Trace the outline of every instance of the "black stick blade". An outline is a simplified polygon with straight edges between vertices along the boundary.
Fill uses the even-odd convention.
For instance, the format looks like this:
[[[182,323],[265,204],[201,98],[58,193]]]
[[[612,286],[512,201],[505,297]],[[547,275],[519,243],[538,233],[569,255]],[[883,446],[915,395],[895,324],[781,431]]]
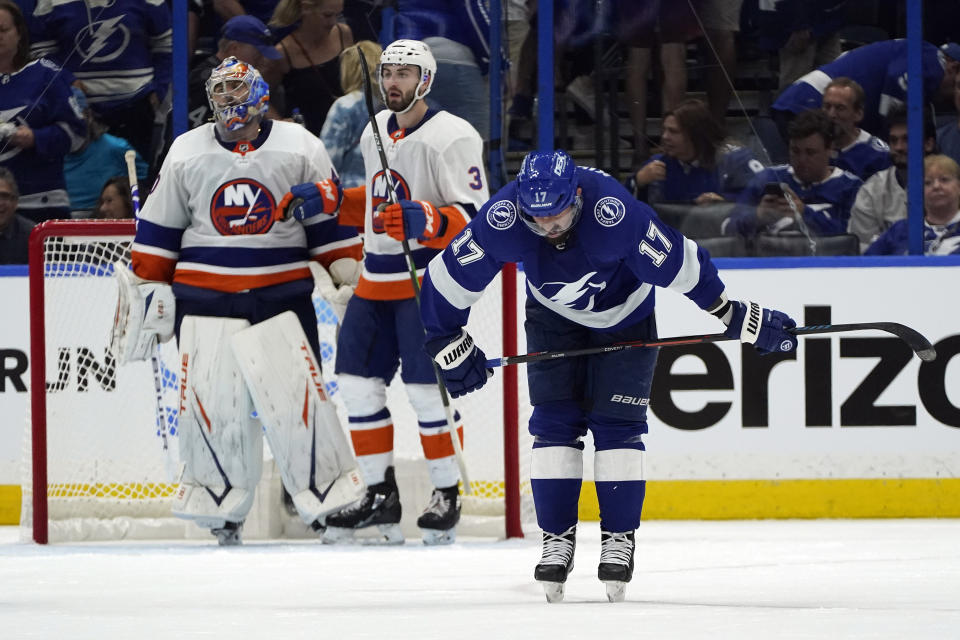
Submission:
[[[821,325],[814,325],[795,328],[789,331],[797,335],[801,335],[866,330],[880,330],[894,335],[906,343],[922,361],[933,361],[936,357],[936,352],[929,340],[917,331],[903,324],[891,322],[875,322],[871,323],[860,323]]]

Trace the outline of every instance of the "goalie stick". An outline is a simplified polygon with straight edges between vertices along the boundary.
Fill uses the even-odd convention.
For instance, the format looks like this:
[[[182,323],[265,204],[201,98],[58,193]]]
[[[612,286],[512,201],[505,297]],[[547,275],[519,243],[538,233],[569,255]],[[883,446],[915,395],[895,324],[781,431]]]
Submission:
[[[163,384],[159,361],[160,347],[159,343],[154,338],[154,346],[152,350],[151,361],[154,384],[156,395],[156,408],[155,408],[157,428],[162,441],[165,462],[170,462],[168,436],[168,417],[166,409],[163,403]],[[134,217],[138,218],[140,211],[140,203],[138,183],[135,164],[136,156],[136,150],[130,149],[125,152],[124,157],[126,164]],[[173,472],[173,468],[168,468],[168,472]]]
[[[391,203],[397,203],[397,199],[393,177],[389,168],[374,110],[372,85],[366,61],[361,50],[357,48],[364,84],[364,94],[370,125],[388,188],[387,193]],[[465,460],[452,411],[448,394],[435,361],[431,359],[434,372],[447,420],[448,431],[450,434],[454,452],[461,476],[465,495],[470,495],[472,492]],[[411,252],[408,239],[403,238],[402,247],[407,264],[417,306],[420,307],[420,287],[417,275],[417,270]]]
[[[596,347],[564,351],[533,352],[524,355],[487,359],[486,367],[502,367],[519,364],[547,360],[621,351],[634,348],[683,346],[704,343],[737,340],[722,333],[714,334],[682,336],[646,341],[631,341]],[[929,341],[920,333],[905,325],[892,322],[872,322],[805,326],[789,329],[788,332],[798,336],[816,334],[869,330],[878,330],[892,334],[905,342],[921,360],[928,362],[936,359],[936,351]]]

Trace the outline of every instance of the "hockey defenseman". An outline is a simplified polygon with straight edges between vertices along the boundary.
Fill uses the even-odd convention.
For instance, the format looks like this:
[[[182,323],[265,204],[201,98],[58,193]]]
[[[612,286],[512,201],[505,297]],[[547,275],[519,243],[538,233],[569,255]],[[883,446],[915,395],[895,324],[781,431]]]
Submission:
[[[132,250],[132,272],[118,267],[121,295],[113,338],[120,362],[149,359],[156,339],[165,340],[176,331],[181,359],[180,451],[182,475],[173,513],[212,530],[221,544],[239,544],[242,523],[250,510],[262,465],[262,431],[266,436],[285,486],[304,522],[320,529],[324,515],[356,500],[365,489],[332,404],[327,401],[320,373],[317,325],[311,294],[314,287],[310,263],[326,268],[334,283],[348,288],[357,276],[362,245],[355,231],[337,224],[336,174],[323,144],[297,124],[263,119],[269,103],[269,87],[255,68],[230,56],[212,71],[206,87],[214,120],[175,139],[140,217]],[[281,200],[292,186],[319,175],[330,177],[322,183],[326,197],[311,213],[297,209],[289,219],[283,215],[288,203]]]
[[[402,245],[402,238],[407,237],[420,279],[428,262],[464,228],[489,195],[482,168],[482,139],[469,123],[447,112],[430,110],[424,100],[436,80],[436,63],[428,46],[418,40],[396,40],[383,51],[378,69],[381,94],[387,109],[376,115],[399,204],[384,205],[392,198],[369,123],[360,140],[366,175],[364,186],[345,189],[340,224],[352,224],[364,230],[365,258],[356,294],[349,302],[338,339],[336,369],[339,392],[348,412],[352,444],[368,488],[362,501],[328,517],[325,541],[334,542],[352,538],[357,530],[376,526],[385,543],[403,542],[400,530],[401,508],[393,464],[393,422],[386,404],[386,389],[400,365],[400,377],[417,416],[422,447],[434,488],[427,508],[417,521],[425,544],[452,543],[460,514],[459,475],[449,430],[431,362],[423,349],[424,334]],[[306,198],[305,209],[320,191],[309,184],[294,188],[294,194]],[[456,427],[462,442],[462,424]]]
[[[564,151],[526,155],[517,178],[494,195],[442,254],[430,262],[422,290],[421,309],[427,333],[427,348],[439,364],[449,392],[455,397],[481,388],[493,372],[485,367],[485,355],[464,330],[471,306],[506,262],[523,262],[527,282],[526,337],[528,351],[567,350],[655,338],[654,287],[673,288],[725,323],[727,335],[752,344],[763,353],[795,350],[797,339],[785,330],[796,325],[785,313],[730,299],[707,252],[659,220],[651,208],[635,199],[615,180],[599,170],[577,166]],[[583,435],[593,432],[595,481],[601,517],[601,554],[597,573],[611,601],[622,600],[634,569],[635,531],[639,525],[645,492],[642,437],[647,431],[646,412],[657,353],[656,349],[634,349],[599,355],[541,361],[528,364],[528,387],[533,410],[528,426],[534,440],[531,462],[531,482],[538,523],[543,531],[542,556],[533,573],[551,603],[562,599],[567,576],[573,566],[582,466]]]

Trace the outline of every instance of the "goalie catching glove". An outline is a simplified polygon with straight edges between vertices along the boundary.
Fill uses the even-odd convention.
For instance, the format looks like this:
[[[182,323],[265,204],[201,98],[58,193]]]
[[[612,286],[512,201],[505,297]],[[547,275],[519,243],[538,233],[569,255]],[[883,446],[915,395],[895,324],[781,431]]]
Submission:
[[[175,301],[170,285],[160,282],[142,280],[132,272],[127,264],[119,262],[113,266],[118,283],[118,298],[111,338],[111,350],[119,364],[149,359],[156,344],[168,341],[174,335],[175,313]]]
[[[780,311],[764,308],[754,302],[729,301],[722,295],[710,313],[721,319],[728,327],[724,334],[728,337],[752,344],[759,351],[764,354],[776,352],[788,352],[797,349],[798,340],[796,336],[787,330],[796,327],[796,322],[786,314]]]
[[[493,374],[493,370],[486,367],[486,358],[484,352],[476,346],[471,336],[462,329],[459,335],[452,337],[448,336],[431,340],[426,343],[425,348],[438,364],[447,390],[454,399],[481,388]]]
[[[332,215],[338,211],[343,200],[343,190],[339,179],[335,177],[317,182],[311,182],[294,185],[288,193],[283,197],[278,205],[278,218],[285,220],[292,218],[302,221],[321,214]]]

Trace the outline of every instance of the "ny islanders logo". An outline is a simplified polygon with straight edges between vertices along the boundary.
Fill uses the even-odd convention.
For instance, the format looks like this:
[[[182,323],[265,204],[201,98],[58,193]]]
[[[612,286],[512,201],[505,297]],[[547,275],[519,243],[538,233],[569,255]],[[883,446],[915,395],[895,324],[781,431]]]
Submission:
[[[600,224],[606,227],[612,227],[618,224],[625,216],[625,206],[622,201],[617,198],[608,196],[602,198],[596,203],[594,213],[597,220]]]
[[[494,228],[500,230],[505,230],[511,227],[516,219],[517,215],[517,210],[515,204],[508,200],[501,200],[490,206],[487,212],[486,217],[488,224]]]
[[[372,208],[375,212],[377,207],[382,204],[389,204],[392,200],[390,194],[391,188],[384,172],[382,170],[373,175],[371,191]],[[391,169],[390,172],[391,178],[397,199],[410,199],[410,190],[404,178],[397,172]],[[374,233],[384,233],[384,229],[382,219],[378,216],[373,216],[373,229]]]
[[[273,224],[272,214],[276,206],[273,196],[268,189],[255,180],[247,178],[235,179],[220,186],[215,193],[211,202],[210,215],[212,223],[221,235],[252,235],[266,233]]]

